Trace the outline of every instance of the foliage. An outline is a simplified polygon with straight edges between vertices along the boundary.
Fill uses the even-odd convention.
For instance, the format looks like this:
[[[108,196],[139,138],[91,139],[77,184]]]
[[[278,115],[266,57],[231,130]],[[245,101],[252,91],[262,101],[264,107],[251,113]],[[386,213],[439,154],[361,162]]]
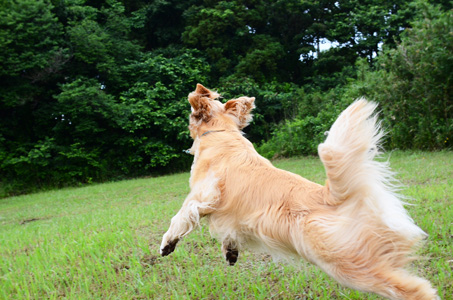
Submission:
[[[405,148],[436,149],[451,145],[447,138],[453,136],[453,40],[453,10],[443,12],[438,8],[423,3],[422,11],[424,19],[414,22],[412,29],[408,30],[402,38],[402,43],[395,49],[390,50],[382,56],[381,64],[383,68],[389,72],[394,79],[395,89],[391,85],[381,86],[381,90],[386,91],[392,90],[391,97],[381,100],[386,111],[391,117],[389,121],[392,131],[391,135],[393,146],[398,146],[408,139],[413,142],[405,144]]]
[[[28,183],[57,186],[110,178],[142,174],[168,166],[170,170],[175,170],[190,163],[181,150],[189,147],[190,143],[187,127],[187,117],[190,112],[186,97],[186,91],[190,88],[209,71],[208,66],[195,56],[196,52],[185,51],[183,55],[173,58],[166,58],[162,55],[149,55],[131,64],[129,74],[136,78],[136,83],[120,94],[119,101],[105,91],[104,85],[97,80],[82,77],[60,86],[61,92],[55,96],[56,103],[52,107],[52,114],[46,117],[53,120],[52,131],[41,140],[34,144],[24,144],[18,148],[13,142],[6,143],[7,156],[3,160],[2,169],[6,178],[13,183],[9,188],[26,190]]]
[[[452,86],[453,62],[453,38],[451,34],[453,30],[453,10],[443,12],[439,7],[429,5],[425,3],[419,3],[420,14],[424,17],[414,23],[412,28],[403,34],[401,43],[395,48],[387,48],[378,59],[376,71],[371,70],[364,64],[360,62],[358,80],[349,86],[347,94],[358,96],[364,95],[380,103],[389,135],[389,147],[407,149],[413,148],[426,149],[439,149],[451,146],[451,138],[453,134],[453,90]]]
[[[244,129],[248,138],[254,142],[261,142],[261,140],[270,138],[271,133],[276,124],[297,115],[300,97],[304,94],[304,90],[296,85],[291,83],[283,83],[274,81],[267,83],[259,84],[251,78],[239,78],[231,75],[220,82],[219,91],[225,99],[229,99],[243,95],[253,95],[256,99],[256,107],[253,112],[254,118],[253,124]]]
[[[328,93],[311,93],[304,96],[300,101],[300,113],[293,119],[287,120],[273,131],[271,138],[258,147],[258,151],[264,156],[269,158],[282,157],[288,157],[302,155],[315,155],[319,144],[325,139],[325,134],[343,109],[352,102],[345,101],[337,96],[339,94],[339,89],[333,89]]]
[[[327,131],[340,111],[353,100],[363,96],[379,103],[381,109],[384,129],[387,133],[386,146],[390,148],[434,150],[451,147],[451,138],[453,134],[453,109],[452,92],[453,56],[451,55],[453,48],[453,39],[452,10],[444,11],[438,6],[429,5],[423,1],[413,4],[421,17],[412,24],[412,28],[404,32],[396,48],[386,47],[382,53],[376,60],[376,67],[372,69],[364,58],[356,62],[357,78],[348,77],[349,69],[344,69],[341,73],[344,77],[334,82],[344,82],[343,86],[335,87],[326,92],[311,92],[305,97],[298,99],[299,113],[296,118],[285,121],[272,133],[272,137],[259,147],[259,151],[267,157],[317,154],[317,146],[323,139],[323,132]],[[328,77],[324,77],[318,86],[329,85]],[[318,100],[321,105],[313,105],[316,95],[322,95]],[[307,115],[302,114],[309,107],[316,108]]]
[[[59,45],[63,34],[62,28],[52,10],[53,6],[45,0],[24,0],[22,1],[1,1],[0,6],[0,76],[1,80],[0,87],[0,103],[8,108],[18,103],[23,104],[32,100],[34,95],[39,91],[33,91],[33,83],[46,81],[51,74],[60,68],[66,50]]]
[[[181,55],[171,58],[166,58],[162,55],[148,55],[141,61],[129,66],[128,73],[137,78],[136,83],[120,95],[121,105],[124,111],[118,125],[129,134],[124,133],[115,143],[125,154],[129,154],[129,161],[125,161],[121,167],[122,171],[132,175],[137,170],[148,170],[153,168],[164,167],[172,163],[176,165],[182,161],[188,162],[183,155],[182,150],[189,147],[190,141],[187,125],[190,108],[187,101],[187,91],[193,89],[197,82],[206,80],[205,74],[209,71],[209,66],[202,60],[196,57],[197,51],[183,50]]]
[[[314,153],[318,142],[339,110],[355,98],[363,95],[382,103],[391,147],[434,149],[447,148],[451,146],[451,53],[451,2],[443,0],[436,1],[437,7],[419,0],[375,1],[311,1],[191,0],[187,1],[165,0],[154,1],[130,0],[2,0],[0,6],[0,182],[14,194],[45,186],[60,186],[181,170],[191,161],[180,152],[190,145],[187,129],[187,117],[190,108],[185,98],[198,82],[217,89],[228,99],[242,95],[255,96],[257,107],[253,124],[246,129],[247,136],[270,156]],[[331,49],[322,51],[321,45],[333,41]]]

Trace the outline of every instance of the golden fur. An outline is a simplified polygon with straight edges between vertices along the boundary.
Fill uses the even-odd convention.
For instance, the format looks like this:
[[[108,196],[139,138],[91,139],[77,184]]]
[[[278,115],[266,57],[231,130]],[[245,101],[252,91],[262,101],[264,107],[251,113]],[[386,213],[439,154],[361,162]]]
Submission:
[[[173,251],[178,241],[196,227],[201,217],[207,216],[211,232],[223,243],[222,251],[231,265],[235,263],[242,248],[249,247],[268,252],[275,256],[290,257],[302,257],[317,265],[342,284],[359,290],[376,293],[391,299],[437,299],[436,292],[427,281],[409,273],[404,268],[411,259],[411,254],[425,234],[411,221],[391,184],[392,174],[387,164],[373,160],[378,151],[378,143],[382,135],[374,112],[376,105],[361,99],[355,102],[341,114],[332,127],[325,142],[320,145],[318,151],[326,169],[327,177],[326,185],[322,186],[289,172],[275,168],[269,161],[258,154],[251,143],[240,132],[252,120],[251,111],[254,107],[254,98],[242,97],[223,104],[216,99],[220,95],[200,85],[188,96],[192,109],[189,129],[194,142],[190,152],[194,155],[190,183],[191,190],[178,214],[172,218],[170,228],[162,239],[161,254],[166,256]]]

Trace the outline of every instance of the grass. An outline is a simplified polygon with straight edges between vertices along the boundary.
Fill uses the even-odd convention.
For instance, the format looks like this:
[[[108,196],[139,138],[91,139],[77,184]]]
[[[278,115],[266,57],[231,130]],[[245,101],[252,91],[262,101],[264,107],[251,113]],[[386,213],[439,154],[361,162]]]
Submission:
[[[305,263],[275,263],[267,255],[241,252],[237,266],[229,267],[222,257],[219,243],[211,238],[205,223],[180,243],[172,255],[162,258],[158,254],[161,237],[168,227],[171,218],[178,210],[188,191],[189,173],[88,186],[0,199],[0,299],[265,299],[381,299],[376,296],[355,291],[341,286],[315,267]],[[398,177],[407,187],[403,193],[412,198],[415,205],[408,207],[409,212],[419,226],[430,235],[420,254],[423,258],[415,262],[414,269],[418,274],[429,279],[438,290],[442,299],[452,299],[453,291],[452,281],[453,252],[452,239],[453,152],[393,152],[390,159],[393,169],[399,173]],[[317,158],[296,158],[274,161],[276,166],[294,172],[322,184],[325,178],[323,167]]]

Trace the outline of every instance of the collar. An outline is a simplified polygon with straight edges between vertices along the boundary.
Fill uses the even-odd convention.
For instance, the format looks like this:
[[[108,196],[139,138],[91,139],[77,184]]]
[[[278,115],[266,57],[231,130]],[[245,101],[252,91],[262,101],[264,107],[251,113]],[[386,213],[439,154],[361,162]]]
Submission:
[[[223,132],[227,130],[209,130],[211,131],[207,131],[200,136],[200,138],[204,136],[205,135],[210,134],[208,133],[219,132]]]
[[[211,131],[207,131],[202,134],[199,138],[200,138],[210,133],[217,132],[224,132],[227,130],[209,130]],[[185,150],[182,151],[185,152],[187,154],[193,154],[192,151],[193,145],[192,148]]]

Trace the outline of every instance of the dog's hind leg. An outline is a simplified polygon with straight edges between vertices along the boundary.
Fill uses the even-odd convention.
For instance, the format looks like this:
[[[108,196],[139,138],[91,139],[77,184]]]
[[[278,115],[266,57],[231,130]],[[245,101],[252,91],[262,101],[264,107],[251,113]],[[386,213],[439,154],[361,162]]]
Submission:
[[[237,261],[239,254],[237,244],[234,240],[229,237],[227,237],[222,243],[222,251],[226,260],[229,262],[229,265],[233,266]]]
[[[194,187],[187,197],[178,213],[172,218],[170,227],[163,237],[160,249],[160,252],[163,257],[173,252],[179,240],[184,236],[188,234],[199,224],[200,218],[213,212],[220,196],[220,193],[217,188],[216,181],[211,179],[209,180],[205,180]]]

